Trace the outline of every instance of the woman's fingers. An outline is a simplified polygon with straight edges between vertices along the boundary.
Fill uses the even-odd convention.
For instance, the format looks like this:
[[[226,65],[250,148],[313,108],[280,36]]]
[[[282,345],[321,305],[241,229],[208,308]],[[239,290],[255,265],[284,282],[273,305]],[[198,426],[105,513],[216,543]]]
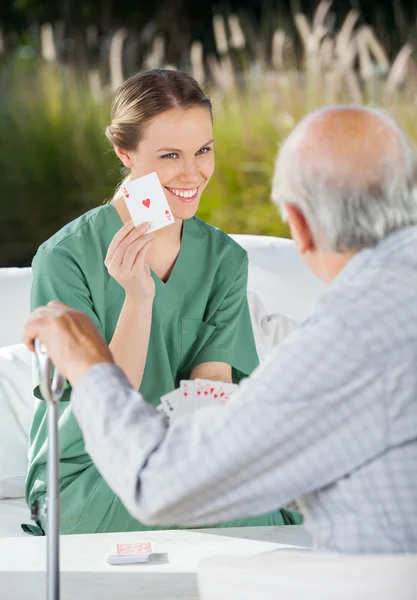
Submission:
[[[149,249],[154,238],[151,239],[150,238],[138,253],[137,253],[132,265],[131,270],[138,268],[140,269],[146,267],[148,271],[150,270],[148,264],[147,266],[146,256]]]
[[[153,299],[155,292],[155,287],[153,279],[150,275],[150,270],[146,260],[146,254],[154,239],[154,233],[146,233],[150,226],[149,222],[142,225],[142,226],[132,229],[124,235],[120,232],[116,235],[106,258],[105,264],[109,273],[124,289],[126,293],[126,297],[135,302],[144,300]]]
[[[145,235],[148,228],[149,230],[149,223],[145,223],[129,231],[119,242],[117,246],[112,250],[112,254],[110,254],[110,246],[106,257],[105,264],[108,269],[110,265],[117,267],[123,263],[126,252],[131,245]],[[115,239],[118,234],[116,234]]]
[[[133,221],[129,221],[122,227],[114,237],[108,248],[106,259],[106,262],[110,262],[113,260],[115,252],[117,251],[120,246],[130,238],[146,233],[150,226],[149,222],[143,223],[135,228]]]
[[[122,241],[134,228],[133,221],[128,221],[118,232],[114,237],[110,244],[107,252],[106,261],[111,261],[115,252],[119,245]]]
[[[127,249],[125,255],[123,259],[123,267],[127,272],[131,271],[135,262],[137,256],[142,252],[144,248],[149,246],[154,239],[154,234],[150,233],[142,236],[138,239],[131,243]]]

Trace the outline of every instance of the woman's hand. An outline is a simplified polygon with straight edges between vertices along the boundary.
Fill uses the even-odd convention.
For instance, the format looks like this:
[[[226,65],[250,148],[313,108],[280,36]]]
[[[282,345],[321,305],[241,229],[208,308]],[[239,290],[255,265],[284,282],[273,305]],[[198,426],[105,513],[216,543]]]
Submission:
[[[154,233],[146,234],[146,232],[149,227],[149,223],[145,223],[137,227],[135,227],[132,221],[128,221],[119,231],[114,237],[109,247],[104,264],[107,268],[109,273],[124,289],[126,293],[126,299],[134,303],[141,303],[146,301],[153,300],[155,293],[155,284],[150,271],[146,256],[148,250],[154,238]]]

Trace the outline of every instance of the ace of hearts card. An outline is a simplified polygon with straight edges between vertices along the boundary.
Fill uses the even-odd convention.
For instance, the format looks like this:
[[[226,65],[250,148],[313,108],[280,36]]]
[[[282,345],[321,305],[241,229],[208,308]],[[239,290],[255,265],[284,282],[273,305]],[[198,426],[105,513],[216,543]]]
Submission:
[[[125,201],[135,226],[137,226],[145,222],[149,222],[150,226],[146,233],[150,233],[157,230],[174,223],[175,221],[163,189],[156,172],[154,172],[124,184],[122,190]]]

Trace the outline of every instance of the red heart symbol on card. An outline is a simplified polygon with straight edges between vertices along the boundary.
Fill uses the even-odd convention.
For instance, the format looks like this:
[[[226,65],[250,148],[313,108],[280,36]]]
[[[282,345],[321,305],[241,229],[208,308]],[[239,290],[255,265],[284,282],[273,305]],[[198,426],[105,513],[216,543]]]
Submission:
[[[210,393],[213,393],[214,389],[215,388],[211,388],[210,391]]]
[[[124,194],[126,198],[129,198],[129,193],[125,187],[124,189]]]
[[[165,214],[168,220],[171,220],[171,213],[167,210],[166,209]]]
[[[151,202],[149,198],[148,198],[144,200],[143,199],[142,203],[145,207],[149,208]]]

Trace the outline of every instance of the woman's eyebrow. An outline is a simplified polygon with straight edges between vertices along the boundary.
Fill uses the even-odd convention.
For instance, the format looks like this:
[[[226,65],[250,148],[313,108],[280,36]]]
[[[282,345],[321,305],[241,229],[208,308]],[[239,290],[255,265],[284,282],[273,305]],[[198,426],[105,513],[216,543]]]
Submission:
[[[158,148],[157,152],[165,151],[166,152],[175,152],[179,153],[182,151],[179,149],[162,147],[164,148]],[[211,139],[211,140],[201,146],[200,148],[202,148],[209,145],[214,142],[214,139]]]

